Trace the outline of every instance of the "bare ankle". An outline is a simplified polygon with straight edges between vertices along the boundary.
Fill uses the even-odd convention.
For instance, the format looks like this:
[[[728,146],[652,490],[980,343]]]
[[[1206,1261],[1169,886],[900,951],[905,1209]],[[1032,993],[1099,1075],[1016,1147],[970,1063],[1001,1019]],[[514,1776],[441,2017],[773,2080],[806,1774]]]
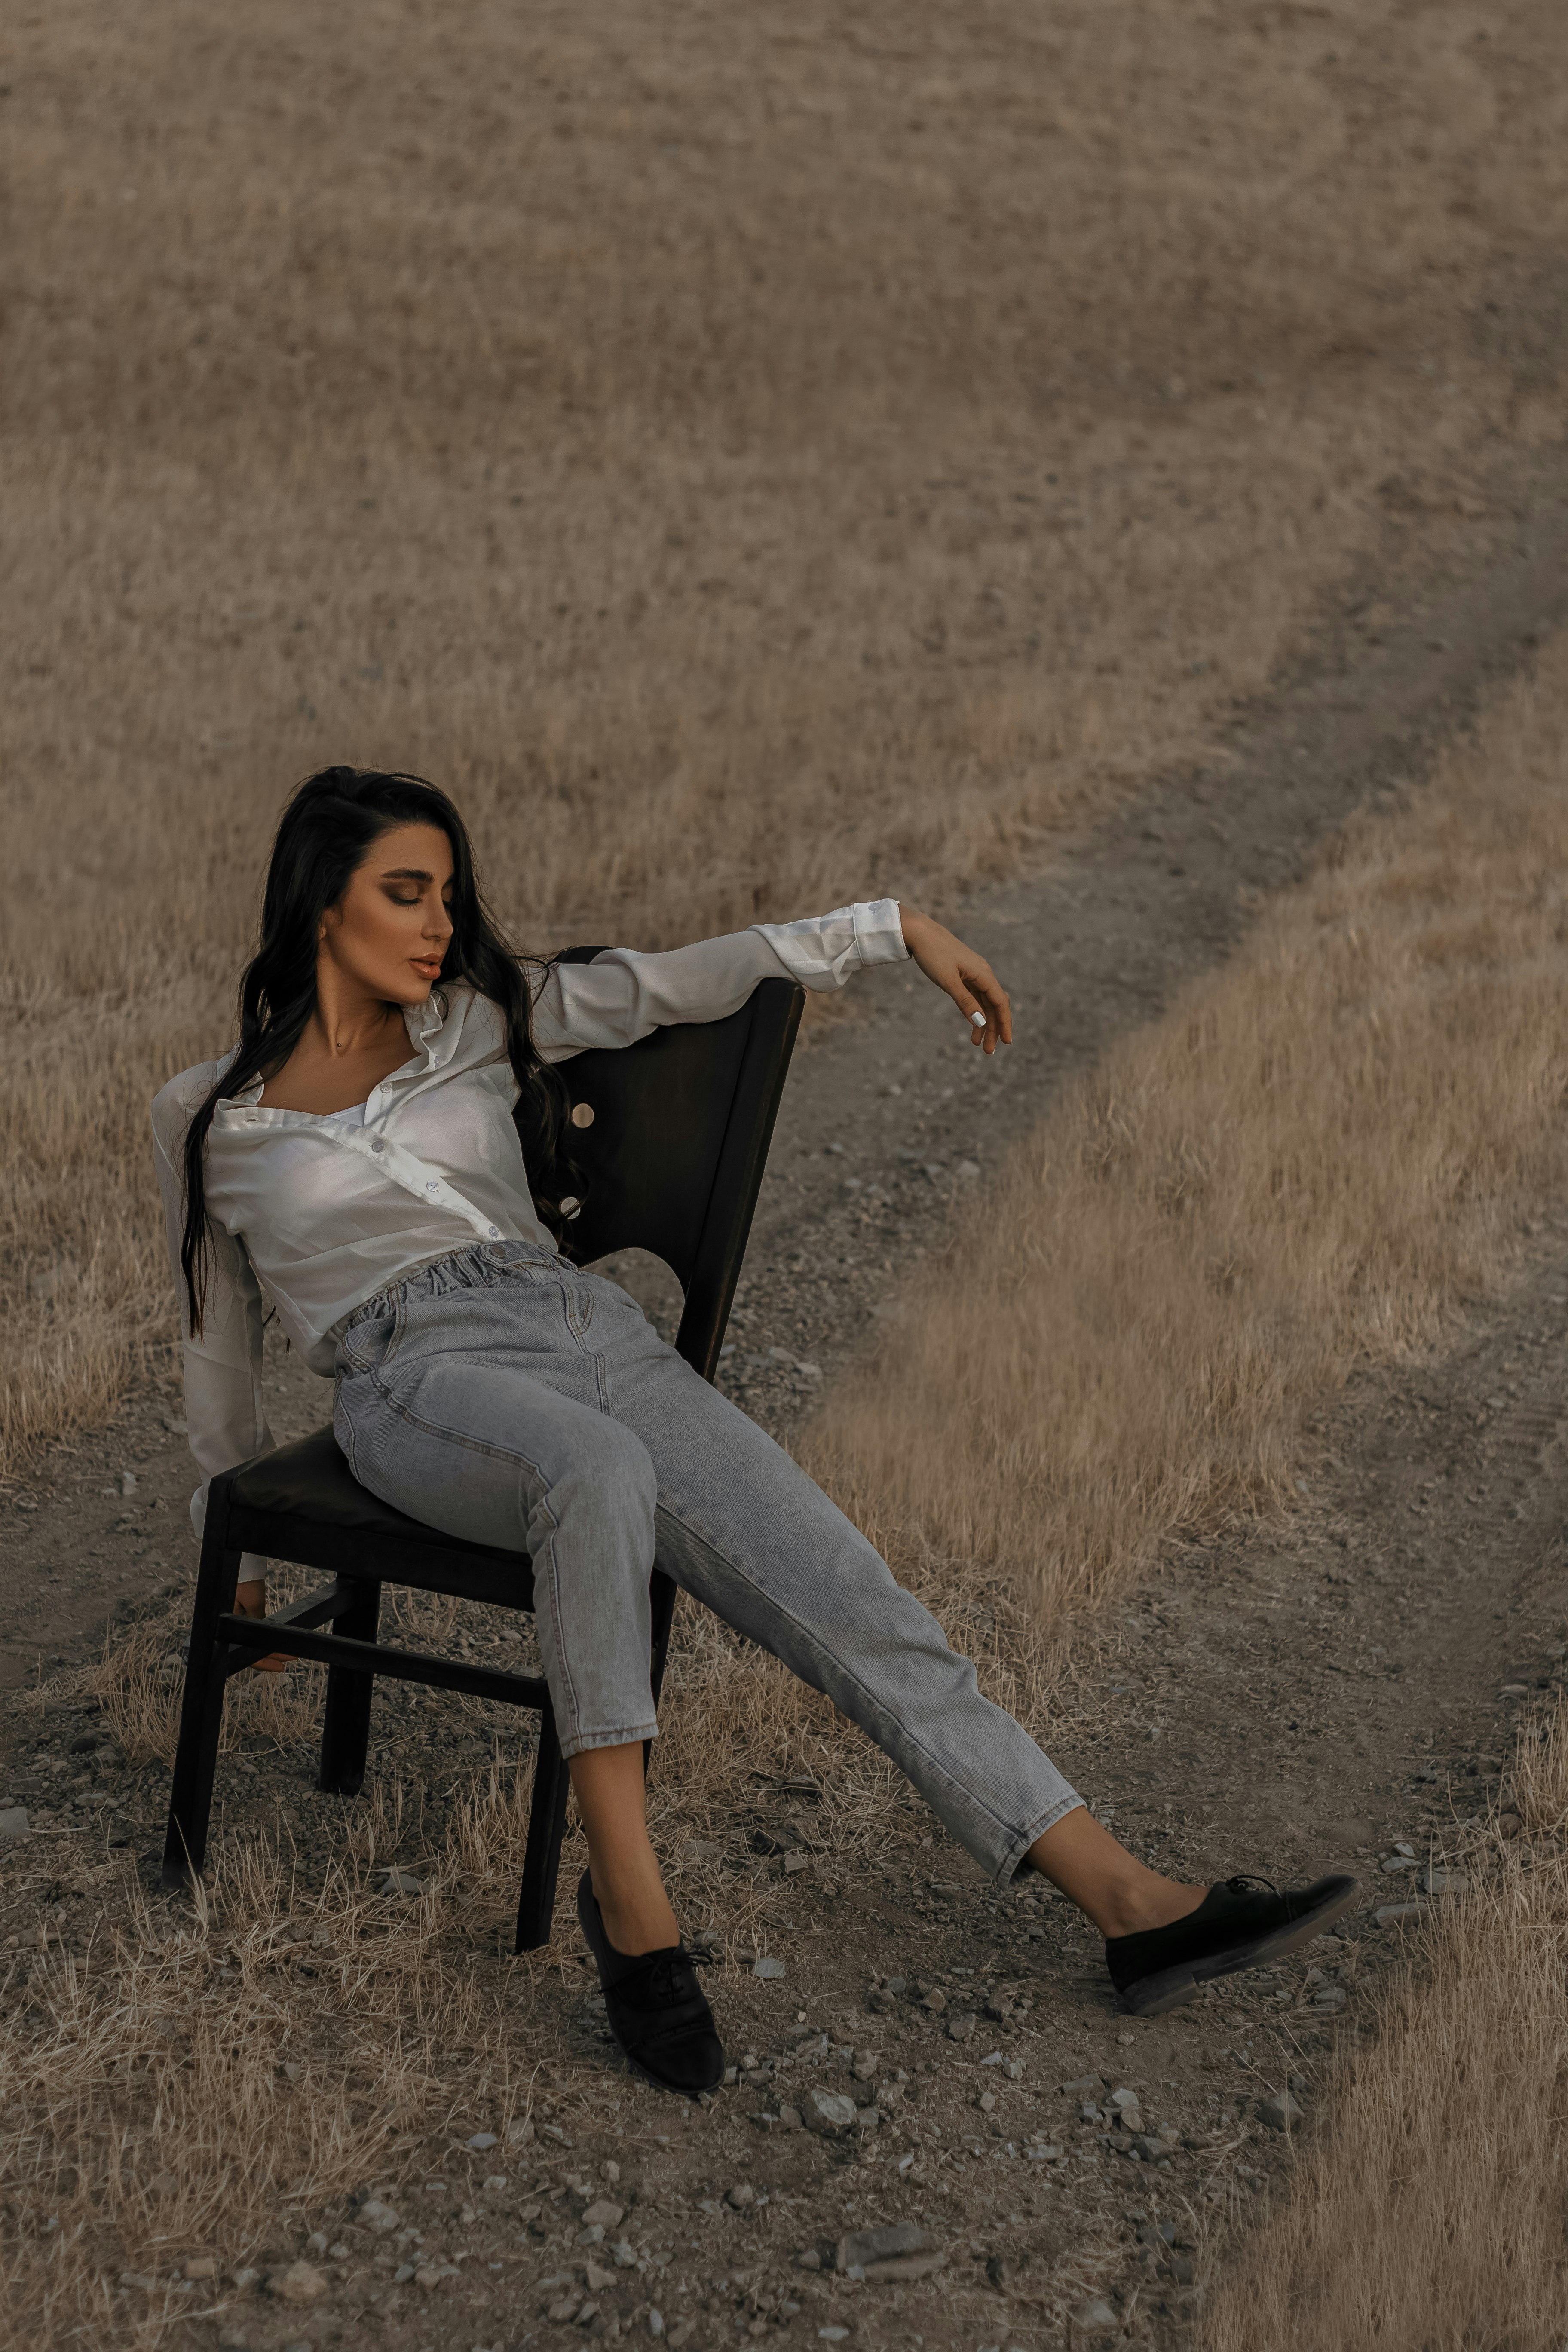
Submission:
[[[621,1897],[595,1882],[595,1894],[605,1930],[614,1950],[629,1958],[649,1951],[666,1949],[680,1941],[679,1927],[661,1890],[651,1900],[647,1895]]]
[[[1187,1916],[1200,1906],[1208,1890],[1179,1884],[1149,1874],[1138,1882],[1131,1882],[1105,1891],[1097,1906],[1096,1923],[1108,1939],[1165,1927]]]

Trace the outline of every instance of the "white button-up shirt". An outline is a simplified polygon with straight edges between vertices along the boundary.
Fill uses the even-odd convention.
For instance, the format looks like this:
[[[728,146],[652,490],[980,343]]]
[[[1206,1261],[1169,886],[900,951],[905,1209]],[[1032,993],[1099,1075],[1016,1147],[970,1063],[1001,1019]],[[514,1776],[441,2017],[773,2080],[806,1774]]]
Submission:
[[[412,1057],[373,1090],[359,1118],[267,1108],[261,1081],[216,1105],[207,1139],[205,1183],[211,1246],[202,1338],[191,1337],[178,1262],[185,1216],[182,1148],[190,1118],[231,1055],[184,1071],[160,1090],[153,1108],[155,1155],[182,1315],[190,1447],[204,1478],[192,1502],[193,1525],[202,1533],[208,1478],[273,1446],[260,1383],[264,1301],[314,1371],[331,1377],[338,1337],[353,1309],[410,1273],[476,1240],[522,1240],[554,1245],[535,1214],[512,1112],[518,1096],[499,1007],[458,982],[405,1010]],[[880,899],[792,923],[767,925],[659,954],[609,949],[587,964],[550,968],[533,1006],[534,1040],[544,1060],[556,1063],[589,1048],[627,1046],[661,1025],[716,1020],[738,1009],[763,978],[789,977],[817,992],[839,987],[861,966],[906,957],[897,901]]]

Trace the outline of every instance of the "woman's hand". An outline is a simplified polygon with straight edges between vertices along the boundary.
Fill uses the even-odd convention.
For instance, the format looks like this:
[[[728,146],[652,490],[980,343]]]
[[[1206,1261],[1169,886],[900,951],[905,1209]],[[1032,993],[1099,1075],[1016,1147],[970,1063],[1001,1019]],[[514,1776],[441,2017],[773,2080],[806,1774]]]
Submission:
[[[1012,1043],[1010,1002],[985,959],[969,948],[935,919],[900,903],[900,926],[910,956],[929,979],[949,994],[970,1021],[971,1039],[988,1055],[994,1054],[998,1043]]]

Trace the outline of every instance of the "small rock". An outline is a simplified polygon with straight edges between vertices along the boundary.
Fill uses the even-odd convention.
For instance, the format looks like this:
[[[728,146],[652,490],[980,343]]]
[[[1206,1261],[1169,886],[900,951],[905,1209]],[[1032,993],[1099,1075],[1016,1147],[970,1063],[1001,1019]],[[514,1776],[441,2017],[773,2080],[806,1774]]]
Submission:
[[[725,2200],[732,2210],[742,2210],[750,2208],[755,2204],[755,2190],[750,2183],[741,2182],[733,2185],[726,2193]]]
[[[329,2282],[321,2272],[306,2262],[300,2260],[271,2274],[268,2282],[268,2292],[274,2297],[293,2305],[310,2305],[318,2301],[329,2292]]]
[[[827,2325],[818,2328],[817,2335],[818,2340],[830,2343],[840,2343],[847,2338],[849,2332],[848,2328],[841,2325]]]
[[[1062,2095],[1097,2098],[1103,2088],[1101,2078],[1095,2076],[1086,2076],[1073,2081],[1061,2083],[1058,2087]]]
[[[1104,2299],[1095,2298],[1079,2305],[1071,2313],[1072,2325],[1085,2334],[1110,2333],[1119,2330],[1121,2324],[1121,2317]]]
[[[29,1834],[29,1818],[27,1809],[22,1805],[0,1809],[0,1841],[16,1841]]]
[[[969,1181],[977,1179],[981,1173],[980,1165],[969,1158],[957,1161],[952,1173],[959,1181]]]
[[[647,2325],[649,2335],[656,2339],[663,2336],[665,2327],[664,2318],[661,2311],[653,2306],[647,2314]]]
[[[578,2246],[591,2246],[602,2243],[605,2236],[604,2224],[593,2223],[584,2226],[576,2232],[574,2242]]]
[[[857,2053],[852,2064],[851,2071],[855,2078],[862,2083],[871,2079],[878,2070],[881,2059],[875,2053],[863,2052]]]
[[[1504,1840],[1511,1840],[1519,1835],[1522,1828],[1521,1817],[1515,1811],[1505,1811],[1499,1815],[1495,1825],[1498,1836]],[[0,1815],[0,1834],[4,1834],[5,1816]]]
[[[992,2286],[1004,2293],[1016,2282],[1016,2265],[1003,2256],[993,2254],[986,2263],[986,2277]]]
[[[755,1959],[752,1972],[754,1978],[771,1980],[784,1979],[786,1972],[784,1960],[777,1957],[764,1956]]]
[[[927,2243],[921,2226],[909,2221],[864,2228],[846,2234],[837,2242],[833,2264],[839,2273],[899,2257],[918,2253]]]
[[[589,2256],[584,2266],[584,2282],[589,2293],[597,2294],[616,2284],[613,2271],[604,2269]]]
[[[1415,1870],[1419,1864],[1414,1856],[1394,1853],[1384,1859],[1381,1867],[1384,1873],[1395,1874]]]
[[[795,2129],[802,2127],[803,2120],[801,2110],[789,2103],[781,2103],[778,2112],[777,2121],[779,2128]]]
[[[942,2014],[947,2007],[947,1998],[941,1987],[933,1986],[927,1990],[921,1997],[920,2005],[933,2014]]]
[[[997,2104],[996,2095],[988,2090],[979,2094],[976,2104],[980,2111],[988,2115],[995,2111]]]
[[[623,2238],[617,2242],[611,2250],[612,2258],[617,2268],[627,2268],[635,2266],[637,2257],[635,2250],[626,2239]]]
[[[1380,1927],[1426,1916],[1430,1906],[1423,1901],[1411,1901],[1380,1907],[1374,1915],[1375,1924]]]
[[[806,2128],[828,2137],[839,2136],[854,2128],[858,2118],[855,2103],[850,2097],[814,2088],[806,2095],[802,2113]]]
[[[613,2228],[618,2226],[623,2217],[623,2207],[607,2200],[599,2199],[589,2204],[581,2218],[584,2224]]]
[[[420,1896],[425,1891],[423,1883],[411,1872],[396,1868],[388,1870],[378,1891],[384,1895]]]
[[[721,1843],[710,1839],[691,1838],[683,1842],[677,1851],[679,1860],[700,1864],[717,1863],[724,1858],[725,1849]]]
[[[357,2217],[363,2225],[382,2234],[399,2227],[399,2214],[390,2204],[373,2197],[365,2200],[359,2208]]]
[[[580,2298],[573,2295],[556,2301],[548,2306],[546,2315],[552,2322],[559,2324],[568,2323],[576,2317],[580,2305]]]
[[[212,2256],[204,2254],[188,2257],[184,2265],[184,2274],[187,2279],[195,2281],[205,2281],[213,2279],[217,2273],[217,2263]]]
[[[139,1482],[136,1474],[127,1468],[120,1474],[120,1489],[122,1496],[129,1496],[137,1491]]]
[[[466,2143],[466,2147],[470,2150],[482,2153],[496,2147],[500,2143],[497,2135],[487,2132],[479,2132],[470,2137]]]
[[[1272,2095],[1258,2102],[1257,2112],[1260,2120],[1270,2129],[1288,2132],[1303,2120],[1303,2110],[1287,2090]]]
[[[482,2190],[490,2193],[500,2193],[504,2191],[509,2184],[508,2176],[498,2174],[487,2175],[481,2184]]]
[[[1432,1867],[1424,1872],[1421,1882],[1424,1890],[1427,1895],[1460,1894],[1469,1892],[1470,1881],[1468,1874],[1463,1871]]]
[[[951,2017],[947,2028],[948,2038],[957,2042],[966,2042],[971,2038],[975,2029],[977,2021],[974,2012],[960,2012]]]

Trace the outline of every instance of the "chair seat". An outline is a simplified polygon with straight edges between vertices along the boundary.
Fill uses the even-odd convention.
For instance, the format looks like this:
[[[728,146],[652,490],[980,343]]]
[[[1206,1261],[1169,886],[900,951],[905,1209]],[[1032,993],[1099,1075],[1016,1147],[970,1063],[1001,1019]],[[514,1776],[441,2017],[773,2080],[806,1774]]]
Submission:
[[[231,1488],[235,1504],[241,1509],[279,1515],[387,1541],[432,1547],[446,1552],[469,1553],[478,1559],[518,1561],[526,1556],[462,1540],[404,1514],[375,1496],[353,1477],[329,1426],[259,1457],[239,1472]]]

